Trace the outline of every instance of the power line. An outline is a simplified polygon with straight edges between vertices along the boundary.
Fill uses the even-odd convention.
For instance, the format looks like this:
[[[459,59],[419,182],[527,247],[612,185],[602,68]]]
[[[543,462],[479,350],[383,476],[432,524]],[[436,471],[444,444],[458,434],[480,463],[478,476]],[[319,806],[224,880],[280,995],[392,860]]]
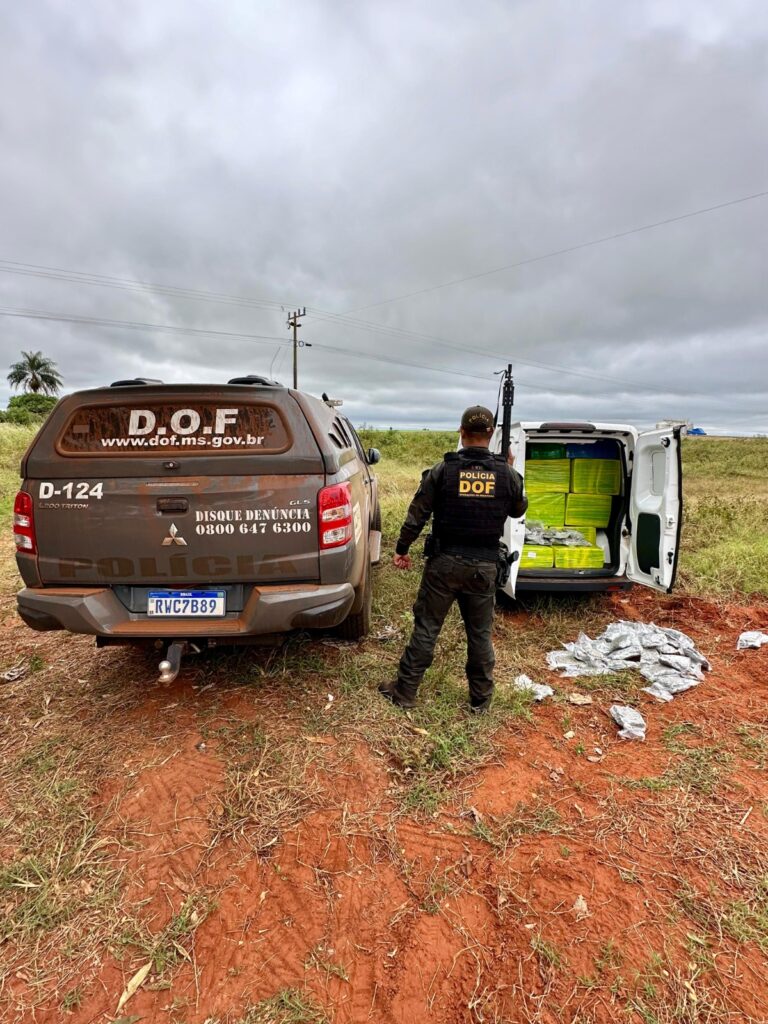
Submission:
[[[278,336],[264,335],[207,329],[178,327],[174,325],[157,324],[54,313],[48,311],[5,308],[0,307],[0,316],[61,322],[91,326],[102,326],[138,330],[169,332],[184,335],[221,337],[229,339],[253,341],[259,344],[277,342],[279,346],[289,347],[292,342]],[[473,379],[489,383],[491,375],[481,375],[413,362],[393,359],[389,357],[366,353],[328,344],[313,342],[313,347],[349,357],[373,361],[468,379]],[[566,391],[543,384],[528,384],[522,382],[517,386],[548,392],[553,392],[571,395],[571,390]]]
[[[482,349],[462,343],[454,342],[440,336],[347,317],[343,314],[325,314],[318,311],[310,312],[315,318],[322,321],[337,323],[341,325],[391,336],[398,336],[436,342],[442,346],[464,353],[473,353],[498,362],[506,358],[504,354]],[[514,355],[515,363],[520,363],[552,372],[623,385],[635,390],[668,394],[669,390],[659,386],[568,367],[561,367],[539,361],[524,358]]]
[[[129,278],[117,277],[95,273],[21,262],[12,260],[0,259],[0,272],[88,285],[107,287],[130,291],[149,291],[168,296],[216,302],[277,311],[283,311],[286,304],[277,300],[255,299],[244,296],[237,296],[189,287],[169,285]]]
[[[399,301],[493,275],[581,250],[699,216],[768,196],[768,189],[710,206],[663,219],[565,247],[498,267],[485,271],[440,283],[350,309],[345,313],[354,313]]]
[[[252,340],[265,343],[276,341],[283,345],[291,344],[280,336],[256,334],[197,328],[185,328],[172,325],[110,319],[99,317],[92,317],[53,313],[47,311],[0,307],[0,315],[10,317],[61,322],[139,330],[150,330],[196,336],[210,336]]]
[[[150,291],[167,296],[278,311],[284,311],[286,304],[271,300],[262,300],[186,287],[168,285],[133,279],[0,259],[0,273],[6,273],[132,291]],[[397,334],[422,340],[433,341],[461,352],[471,351],[496,361],[504,357],[500,354],[488,352],[465,345],[452,343],[446,339],[425,333],[395,328],[351,318],[345,314],[337,314],[318,308],[309,307],[309,313],[319,320],[342,323],[355,328],[389,334]],[[524,359],[515,360],[539,368],[560,372],[630,384],[629,382],[581,371],[573,371],[548,364]],[[645,390],[654,390],[653,386],[647,386]],[[636,387],[636,381],[630,385]]]
[[[355,308],[342,315],[310,307],[310,313],[320,320],[341,323],[360,329],[436,342],[463,352],[471,352],[495,360],[503,358],[502,354],[494,353],[424,333],[390,327],[353,318],[349,314],[471,281],[612,241],[767,196],[766,190],[566,247],[490,270],[456,279]],[[272,310],[284,310],[286,304],[271,300],[261,300],[192,288],[167,285],[133,279],[0,259],[0,272],[136,291],[149,290],[162,295]],[[516,362],[554,372],[626,385],[634,389],[669,393],[667,389],[582,370],[557,366],[537,361],[519,358]],[[237,335],[233,332],[220,332],[231,336],[270,338],[274,336]],[[162,328],[155,325],[154,329],[179,330],[168,326]]]
[[[457,376],[462,378],[478,380],[488,383],[493,379],[491,375],[480,375],[458,370],[452,370],[432,365],[394,359],[388,356],[380,356],[370,353],[365,353],[323,343],[313,343],[314,347],[350,357],[380,362],[385,364],[425,370],[431,373],[435,372]],[[516,386],[538,391],[573,395],[573,389],[559,389],[546,384],[516,382]]]

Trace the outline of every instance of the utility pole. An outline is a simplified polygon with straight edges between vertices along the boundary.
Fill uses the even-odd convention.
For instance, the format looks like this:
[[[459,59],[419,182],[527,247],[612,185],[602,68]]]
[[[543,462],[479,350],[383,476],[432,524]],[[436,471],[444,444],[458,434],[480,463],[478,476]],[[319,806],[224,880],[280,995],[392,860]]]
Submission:
[[[297,310],[288,315],[287,324],[288,328],[293,330],[293,385],[294,389],[298,389],[298,350],[300,343],[303,348],[306,344],[298,342],[298,330],[301,325],[297,322],[306,315],[306,307],[301,310]],[[310,344],[305,347],[311,347]]]

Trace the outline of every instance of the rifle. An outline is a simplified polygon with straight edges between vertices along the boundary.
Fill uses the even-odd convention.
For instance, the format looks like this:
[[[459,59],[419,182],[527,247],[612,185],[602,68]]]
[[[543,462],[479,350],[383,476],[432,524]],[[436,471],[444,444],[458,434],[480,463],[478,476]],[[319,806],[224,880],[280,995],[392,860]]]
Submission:
[[[506,370],[502,371],[503,375],[502,392],[502,430],[501,447],[500,452],[506,460],[508,456],[510,442],[512,409],[514,402],[514,381],[512,375],[512,364],[508,364]]]

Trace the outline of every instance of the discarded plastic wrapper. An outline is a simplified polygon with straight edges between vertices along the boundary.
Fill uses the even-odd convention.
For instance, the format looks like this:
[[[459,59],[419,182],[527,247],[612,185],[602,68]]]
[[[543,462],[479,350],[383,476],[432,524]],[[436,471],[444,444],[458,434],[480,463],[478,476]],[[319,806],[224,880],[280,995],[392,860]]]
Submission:
[[[533,517],[526,516],[525,544],[539,546],[549,546],[582,547],[594,545],[596,541],[596,529],[592,527],[583,527],[579,529],[563,527],[548,527]]]
[[[617,705],[611,705],[610,714],[615,723],[619,726],[619,737],[623,739],[632,740],[636,739],[644,741],[646,732],[646,724],[641,714],[635,709],[627,706]]]
[[[703,678],[703,672],[711,668],[710,663],[696,648],[693,641],[680,631],[655,625],[621,620],[609,625],[601,636],[593,640],[583,633],[573,642],[562,645],[564,649],[548,652],[547,665],[567,677],[596,676],[628,670],[638,671],[651,684],[643,690],[661,701],[669,701],[677,694],[697,685]]]
[[[550,696],[554,696],[554,690],[549,686],[545,684],[537,684],[526,675],[522,674],[513,679],[513,685],[520,690],[531,693],[535,701],[539,702]]]
[[[768,633],[757,630],[743,632],[739,637],[737,644],[737,650],[752,649],[758,649],[763,645],[768,643]]]

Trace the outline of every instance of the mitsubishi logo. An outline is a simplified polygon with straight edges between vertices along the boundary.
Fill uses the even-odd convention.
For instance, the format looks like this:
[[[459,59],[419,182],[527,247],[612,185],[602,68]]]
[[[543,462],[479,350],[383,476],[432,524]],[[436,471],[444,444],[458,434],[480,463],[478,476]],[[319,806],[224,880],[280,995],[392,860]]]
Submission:
[[[163,539],[162,546],[168,546],[172,545],[187,546],[187,542],[182,536],[178,534],[178,530],[174,522],[172,523],[169,530],[169,535]]]

